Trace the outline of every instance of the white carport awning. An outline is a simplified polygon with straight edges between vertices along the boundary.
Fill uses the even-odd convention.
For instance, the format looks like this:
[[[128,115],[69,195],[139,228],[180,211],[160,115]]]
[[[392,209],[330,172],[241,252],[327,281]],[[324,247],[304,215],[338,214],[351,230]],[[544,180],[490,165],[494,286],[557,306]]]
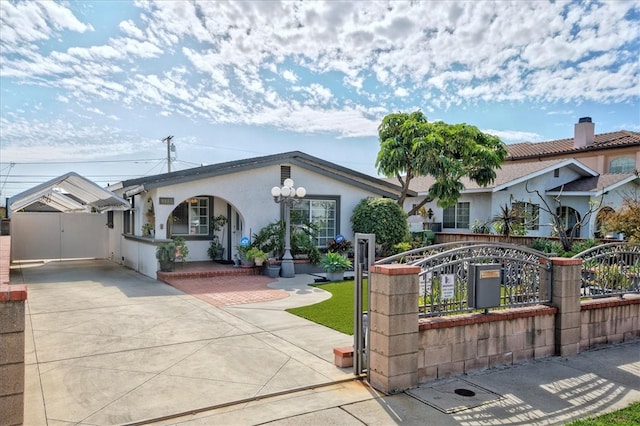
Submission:
[[[10,211],[17,211],[37,202],[42,203],[62,212],[90,212],[94,209],[100,212],[112,210],[126,210],[130,209],[129,203],[117,195],[74,172],[71,172],[34,187],[10,198],[8,205]]]

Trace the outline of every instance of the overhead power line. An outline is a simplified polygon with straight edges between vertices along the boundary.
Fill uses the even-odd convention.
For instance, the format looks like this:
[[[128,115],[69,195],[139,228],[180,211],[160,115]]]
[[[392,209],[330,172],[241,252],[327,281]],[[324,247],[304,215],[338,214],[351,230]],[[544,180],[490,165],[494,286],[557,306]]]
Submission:
[[[0,162],[0,164],[28,165],[34,165],[67,164],[84,164],[107,163],[120,163],[129,162],[136,163],[156,161],[163,161],[163,158],[156,158],[152,159],[139,159],[127,160],[123,159],[119,160],[102,160],[80,161],[54,161],[32,162],[16,162],[6,163]]]

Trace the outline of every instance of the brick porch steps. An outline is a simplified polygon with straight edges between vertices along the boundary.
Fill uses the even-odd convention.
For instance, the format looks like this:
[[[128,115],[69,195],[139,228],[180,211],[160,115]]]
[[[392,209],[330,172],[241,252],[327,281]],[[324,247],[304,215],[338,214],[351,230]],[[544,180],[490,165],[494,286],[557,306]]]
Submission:
[[[157,271],[157,280],[167,282],[167,279],[178,278],[203,278],[210,277],[233,276],[247,276],[262,275],[262,267],[235,267],[231,265],[222,265],[211,262],[193,262],[193,264],[189,263],[182,265],[178,264],[173,272],[167,272]]]

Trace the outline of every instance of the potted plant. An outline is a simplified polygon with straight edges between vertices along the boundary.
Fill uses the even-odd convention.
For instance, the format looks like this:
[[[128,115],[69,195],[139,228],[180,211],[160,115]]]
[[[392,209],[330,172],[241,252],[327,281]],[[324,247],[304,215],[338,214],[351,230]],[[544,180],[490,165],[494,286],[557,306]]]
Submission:
[[[329,252],[322,257],[320,263],[326,274],[327,279],[331,281],[340,281],[344,279],[344,271],[351,268],[352,264],[350,260],[344,257],[340,254],[336,252]]]
[[[246,259],[251,265],[262,266],[262,265],[266,259],[266,255],[263,251],[256,247],[251,246],[245,251],[245,255]]]
[[[213,260],[222,260],[223,258],[224,252],[224,248],[220,242],[217,236],[214,236],[214,238],[210,243],[209,247],[207,251],[209,257]]]
[[[189,254],[189,250],[186,244],[186,240],[182,237],[176,237],[173,241],[175,248],[175,259],[179,258],[182,263],[186,263],[186,260]]]
[[[267,255],[261,250],[256,248],[255,252],[253,253],[255,265],[258,266],[262,266],[267,259]]]
[[[176,255],[176,245],[174,241],[170,241],[159,245],[156,249],[156,257],[159,262],[160,266],[160,270],[163,272],[169,272],[173,271],[175,265]]]
[[[151,205],[145,213],[146,221],[142,227],[142,236],[154,236],[155,228],[155,214],[153,204],[150,198],[146,201]]]
[[[240,261],[241,266],[249,267],[253,266],[253,259],[249,259],[248,252],[249,251],[251,247],[249,246],[245,246],[247,247],[240,245],[236,246],[238,258]]]

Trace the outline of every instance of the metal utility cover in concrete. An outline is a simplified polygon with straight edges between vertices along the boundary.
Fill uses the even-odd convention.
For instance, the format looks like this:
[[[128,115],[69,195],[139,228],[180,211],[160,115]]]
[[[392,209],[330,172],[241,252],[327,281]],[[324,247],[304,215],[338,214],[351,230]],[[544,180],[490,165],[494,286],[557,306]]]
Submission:
[[[469,409],[491,402],[499,400],[501,396],[493,392],[463,380],[459,379],[452,379],[448,380],[435,382],[430,386],[425,384],[418,388],[407,391],[407,394],[426,404],[431,406],[444,413],[450,414]]]

